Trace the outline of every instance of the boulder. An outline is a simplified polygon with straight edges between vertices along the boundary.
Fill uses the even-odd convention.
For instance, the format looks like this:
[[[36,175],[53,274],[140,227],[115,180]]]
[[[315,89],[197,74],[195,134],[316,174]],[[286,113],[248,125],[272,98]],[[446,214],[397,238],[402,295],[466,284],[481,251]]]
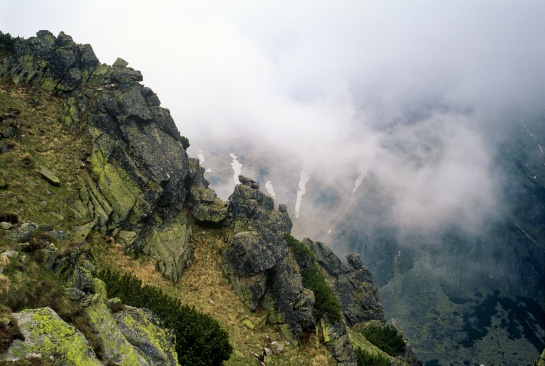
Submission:
[[[177,358],[177,354],[175,350],[175,336],[173,331],[165,327],[160,319],[150,311],[146,309],[140,309],[129,306],[125,306],[122,310],[113,314],[115,320],[124,337],[132,344],[143,358],[147,361],[149,365],[166,366],[174,366],[178,365]]]
[[[194,250],[194,244],[190,241],[192,230],[185,212],[180,212],[178,216],[165,222],[155,222],[149,230],[143,234],[143,238],[140,242],[142,246],[139,250],[157,260],[157,265],[160,272],[167,278],[174,282],[178,280],[186,267],[190,265]]]
[[[277,354],[281,353],[284,349],[284,346],[280,343],[276,341],[275,341],[271,343],[271,347],[272,353],[276,355]]]
[[[252,311],[256,309],[265,293],[267,281],[267,276],[265,272],[261,272],[249,275],[241,276],[236,275],[233,270],[231,265],[225,259],[222,267],[223,271],[232,284],[235,292],[247,307]]]
[[[0,153],[6,153],[12,150],[14,146],[12,144],[8,143],[2,143],[4,142],[0,143]]]
[[[5,138],[9,138],[14,137],[16,133],[16,129],[12,126],[8,126],[4,128],[0,134],[0,137]]]
[[[43,178],[51,184],[55,186],[60,186],[61,183],[58,177],[51,170],[46,167],[41,167],[39,172]]]
[[[230,263],[236,275],[240,276],[249,275],[264,271],[271,268],[281,259],[286,255],[276,246],[271,245],[265,241],[259,232],[253,231],[243,231],[235,234],[232,239],[230,247],[226,251],[224,255],[224,260]]]
[[[32,235],[32,233],[38,229],[38,225],[32,222],[22,223],[19,227],[15,228],[12,228],[11,232],[11,236],[13,240],[17,242],[22,243],[29,241]]]
[[[0,354],[0,361],[11,362],[39,357],[46,359],[54,365],[63,366],[95,365],[102,366],[83,334],[75,327],[65,322],[49,307],[36,309],[28,309],[11,315],[16,321],[24,340],[15,339],[5,353]]]
[[[110,311],[105,286],[101,280],[95,278],[92,281],[92,291],[93,295],[89,298],[88,305],[83,308],[83,316],[91,328],[95,338],[100,346],[103,359],[111,363],[130,366],[135,365],[148,366],[149,364],[126,339]]]

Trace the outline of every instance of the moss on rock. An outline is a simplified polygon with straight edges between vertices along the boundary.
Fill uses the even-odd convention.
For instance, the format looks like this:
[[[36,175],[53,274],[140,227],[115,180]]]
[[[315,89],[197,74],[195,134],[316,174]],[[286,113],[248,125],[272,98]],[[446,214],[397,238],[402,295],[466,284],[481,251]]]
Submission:
[[[158,266],[160,271],[164,276],[172,281],[177,281],[180,277],[184,269],[189,265],[193,254],[194,248],[190,241],[191,235],[191,229],[185,212],[181,212],[174,220],[152,227],[149,232],[142,251],[157,260]]]
[[[126,339],[123,335],[111,313],[108,305],[106,289],[104,282],[95,278],[93,281],[93,289],[95,294],[88,307],[84,307],[83,314],[98,340],[103,358],[119,365],[125,365],[129,366],[136,365],[150,365],[135,349]]]
[[[177,359],[178,357],[175,348],[175,337],[173,331],[162,326],[161,321],[152,313],[145,309],[140,309],[129,306],[125,306],[123,310],[113,315],[122,333],[125,337],[136,349],[143,358],[151,365],[178,365]]]
[[[75,327],[65,323],[51,308],[30,309],[18,313],[14,313],[13,318],[17,321],[19,328],[25,339],[24,341],[16,340],[12,343],[8,351],[0,356],[0,361],[13,361],[40,356],[51,360],[54,365],[71,366],[97,366],[101,365],[86,339]]]
[[[138,187],[126,173],[122,168],[117,167],[106,159],[100,150],[95,152],[90,159],[92,171],[101,192],[111,206],[118,217],[119,222],[125,221],[130,215],[132,210],[136,208],[138,200],[142,193]]]

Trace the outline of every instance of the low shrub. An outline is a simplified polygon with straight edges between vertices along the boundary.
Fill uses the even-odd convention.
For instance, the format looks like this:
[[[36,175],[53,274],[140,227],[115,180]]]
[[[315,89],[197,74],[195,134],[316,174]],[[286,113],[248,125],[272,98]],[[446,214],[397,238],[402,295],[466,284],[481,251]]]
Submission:
[[[375,355],[368,352],[358,347],[355,351],[357,358],[357,366],[389,366],[389,359],[381,355]]]
[[[329,320],[334,321],[341,320],[341,308],[335,295],[331,289],[327,284],[323,274],[316,263],[313,263],[312,265],[301,272],[304,287],[313,291],[315,297],[314,316],[318,319],[327,315]]]
[[[162,319],[166,327],[174,330],[176,337],[176,349],[178,356],[178,362],[183,365],[207,366],[220,365],[229,358],[233,349],[228,340],[228,333],[222,329],[217,321],[211,317],[198,311],[193,307],[181,304],[180,300],[172,297],[155,287],[147,285],[143,286],[141,281],[132,275],[122,275],[114,271],[105,270],[96,275],[105,282],[109,297],[119,297],[123,303],[140,308],[144,307],[149,309]]]
[[[310,257],[314,262],[316,259],[315,254],[305,245],[293,236],[289,234],[284,234],[284,238],[295,257],[298,263],[301,262],[300,259],[306,257]]]
[[[341,308],[335,295],[328,285],[324,276],[317,264],[314,252],[301,242],[289,234],[283,236],[301,269],[302,282],[304,287],[313,291],[315,297],[314,314],[315,318],[319,319],[327,315],[330,321],[336,321],[341,319]]]
[[[181,136],[181,140],[183,149],[186,150],[189,148],[190,144],[189,139],[187,137],[183,136]]]
[[[19,218],[17,214],[16,213],[8,212],[0,212],[0,222],[6,222],[10,223],[15,224],[19,223]]]
[[[0,30],[0,53],[11,53],[14,51],[15,39],[8,33],[2,33]]]
[[[366,327],[362,332],[365,336],[367,340],[385,352],[394,357],[406,351],[405,350],[405,343],[401,334],[398,329],[391,325],[379,326],[371,325],[373,326]]]
[[[0,354],[6,352],[13,340],[17,339],[24,340],[24,338],[19,329],[14,319],[10,317],[11,313],[10,309],[0,305]]]
[[[0,303],[8,307],[14,312],[29,308],[51,307],[63,319],[69,321],[81,311],[81,305],[68,299],[65,294],[64,284],[57,274],[50,271],[38,264],[33,258],[28,262],[23,264],[17,260],[12,260],[11,263],[5,266],[3,275],[7,280],[0,287]]]

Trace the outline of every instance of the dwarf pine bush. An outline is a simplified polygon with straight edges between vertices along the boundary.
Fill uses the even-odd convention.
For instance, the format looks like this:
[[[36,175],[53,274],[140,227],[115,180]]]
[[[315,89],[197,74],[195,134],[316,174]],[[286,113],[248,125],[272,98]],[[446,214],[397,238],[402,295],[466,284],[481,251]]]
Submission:
[[[357,359],[357,366],[389,366],[389,359],[381,355],[375,355],[368,352],[358,347],[355,351]]]
[[[147,285],[143,286],[141,281],[132,275],[127,274],[123,275],[113,271],[106,270],[100,272],[98,276],[105,282],[109,296],[120,298],[123,303],[140,308],[148,308],[162,319],[166,327],[174,330],[176,337],[176,349],[178,356],[178,362],[182,365],[209,366],[220,365],[229,358],[233,348],[228,341],[228,333],[220,327],[219,323],[211,317],[198,311],[193,307],[181,304],[180,300],[172,297],[155,287]]]
[[[306,246],[288,233],[284,237],[298,264],[306,262],[305,258],[310,258],[311,265],[301,269],[302,282],[304,287],[313,291],[315,296],[314,315],[317,319],[321,318],[327,315],[329,320],[336,321],[341,319],[341,308],[335,295],[328,285],[324,276],[317,264],[315,254]]]
[[[391,325],[387,325],[385,326],[370,326],[365,328],[362,332],[365,336],[368,341],[372,343],[379,348],[390,355],[395,357],[404,352],[406,347],[402,336],[398,329]]]

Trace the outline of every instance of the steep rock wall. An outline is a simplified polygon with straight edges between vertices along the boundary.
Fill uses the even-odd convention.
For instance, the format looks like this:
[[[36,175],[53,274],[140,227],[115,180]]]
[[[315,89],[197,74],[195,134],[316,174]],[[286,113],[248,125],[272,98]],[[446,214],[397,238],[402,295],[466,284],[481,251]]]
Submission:
[[[9,76],[17,83],[38,83],[45,89],[61,94],[65,97],[65,123],[89,135],[92,142],[92,150],[86,161],[82,162],[88,169],[80,175],[80,202],[75,203],[75,210],[79,215],[88,219],[88,224],[82,226],[79,230],[83,239],[93,228],[105,234],[119,237],[128,251],[142,251],[156,259],[163,274],[174,281],[178,279],[190,260],[193,250],[190,240],[191,232],[187,224],[187,215],[182,209],[187,194],[189,163],[182,139],[168,110],[161,107],[157,95],[149,88],[140,83],[143,79],[141,73],[129,67],[127,62],[119,59],[111,66],[100,64],[90,45],[79,45],[62,32],[56,37],[48,31],[39,31],[37,37],[16,41],[14,54],[0,63],[0,75]]]

